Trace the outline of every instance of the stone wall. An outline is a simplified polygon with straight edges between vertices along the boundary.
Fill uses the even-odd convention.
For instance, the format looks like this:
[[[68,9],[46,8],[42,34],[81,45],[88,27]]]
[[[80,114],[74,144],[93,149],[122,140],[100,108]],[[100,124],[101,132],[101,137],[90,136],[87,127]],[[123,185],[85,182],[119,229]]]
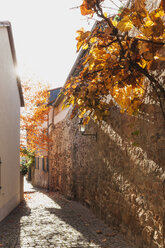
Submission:
[[[33,186],[36,187],[48,189],[48,172],[46,172],[41,169],[40,170],[38,169],[33,169],[35,170],[34,173],[34,179],[32,181]]]
[[[151,104],[145,104],[142,111],[150,114],[144,114],[138,117],[132,117],[125,114],[121,114],[115,107],[112,107],[110,118],[99,126],[90,121],[86,133],[94,133],[97,131],[98,137],[97,142],[93,136],[82,136],[78,130],[78,119],[69,120],[69,113],[63,121],[56,124],[52,132],[52,142],[50,152],[50,189],[60,191],[67,196],[76,199],[90,207],[94,212],[108,223],[114,223],[121,229],[123,233],[137,244],[139,248],[146,247],[163,248],[163,240],[164,197],[165,167],[165,137],[164,122],[161,111],[157,105]]]
[[[76,199],[89,207],[100,217],[108,223],[113,223],[129,238],[140,248],[164,248],[165,230],[165,122],[158,103],[154,100],[155,96],[153,92],[149,91],[141,108],[141,115],[133,117],[125,114],[121,114],[116,107],[112,107],[110,117],[98,126],[91,121],[87,127],[86,133],[95,133],[97,130],[97,142],[93,136],[82,136],[78,130],[78,118],[70,120],[68,115],[61,121],[57,123],[51,133],[52,141],[50,152],[50,189],[60,191],[67,196]],[[163,83],[165,75],[164,62],[158,64],[157,67]],[[152,9],[161,1],[148,1],[148,8]]]
[[[32,183],[34,187],[36,187],[48,189],[48,184],[49,176],[48,165],[46,164],[46,160],[45,162],[44,169],[42,163],[42,158],[39,158],[39,160],[37,166],[33,165],[32,168]]]
[[[73,198],[72,183],[72,166],[73,160],[72,162],[73,143],[73,139],[74,138],[70,139],[71,133],[71,129],[72,125],[69,120],[65,119],[64,121],[61,121],[55,125],[51,132],[51,137],[52,141],[49,146],[49,166],[50,164],[49,171],[49,189],[52,190],[58,190],[69,197]]]

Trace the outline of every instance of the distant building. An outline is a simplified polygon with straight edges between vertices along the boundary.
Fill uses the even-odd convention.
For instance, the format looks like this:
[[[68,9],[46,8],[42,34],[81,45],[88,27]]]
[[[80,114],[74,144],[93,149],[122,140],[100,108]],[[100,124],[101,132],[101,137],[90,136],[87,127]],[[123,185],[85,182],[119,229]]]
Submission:
[[[35,165],[33,169],[32,167],[32,184],[37,187],[48,188],[49,186],[49,162],[48,155],[49,157],[48,151],[41,149],[39,153],[36,153],[35,160]],[[53,108],[52,106],[55,101],[57,98],[61,90],[61,87],[53,89],[52,89],[48,92],[50,92],[48,105],[50,108],[48,119],[48,120],[49,121],[44,123],[44,127],[50,128],[49,127],[51,126],[52,122],[51,117],[52,119],[52,113]]]

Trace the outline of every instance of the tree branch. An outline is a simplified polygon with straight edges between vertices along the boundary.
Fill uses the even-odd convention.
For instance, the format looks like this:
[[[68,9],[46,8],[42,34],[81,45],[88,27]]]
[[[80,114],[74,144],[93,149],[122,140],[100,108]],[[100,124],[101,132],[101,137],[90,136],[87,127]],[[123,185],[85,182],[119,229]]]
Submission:
[[[130,66],[131,66],[135,69],[136,69],[141,73],[147,77],[150,81],[151,85],[155,92],[159,100],[160,106],[164,119],[165,119],[165,108],[164,110],[162,99],[160,93],[163,95],[163,96],[165,100],[165,90],[157,80],[151,75],[149,73],[147,70],[139,66],[136,62],[132,61],[130,61]],[[158,91],[159,88],[160,92]]]
[[[131,60],[130,61],[130,66],[134,68],[135,69],[136,69],[145,76],[153,83],[154,83],[155,87],[160,90],[164,97],[165,99],[165,90],[157,80],[151,75],[149,73],[146,69],[141,67],[135,62]]]

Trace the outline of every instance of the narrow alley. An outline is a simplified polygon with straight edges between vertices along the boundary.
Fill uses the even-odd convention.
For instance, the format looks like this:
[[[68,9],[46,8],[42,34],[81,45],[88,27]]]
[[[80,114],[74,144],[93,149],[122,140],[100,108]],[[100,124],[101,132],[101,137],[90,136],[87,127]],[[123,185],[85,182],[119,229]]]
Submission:
[[[99,220],[91,213],[89,209],[74,201],[68,200],[58,193],[37,190],[33,192],[25,193],[25,200],[6,218],[0,223],[0,247],[9,248],[24,248],[28,247],[45,248],[49,247],[52,248],[85,248],[89,247],[102,248],[133,248],[134,246],[130,244],[114,229],[109,227]]]

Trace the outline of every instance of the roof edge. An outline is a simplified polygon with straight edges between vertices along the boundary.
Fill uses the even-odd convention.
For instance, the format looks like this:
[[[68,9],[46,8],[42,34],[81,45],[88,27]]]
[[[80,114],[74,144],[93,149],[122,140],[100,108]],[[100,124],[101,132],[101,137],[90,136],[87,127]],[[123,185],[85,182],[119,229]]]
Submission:
[[[15,68],[16,70],[17,64],[16,52],[15,49],[14,42],[12,30],[11,23],[8,21],[1,21],[0,23],[0,27],[6,27],[7,29],[8,36],[10,45],[11,51],[13,62]],[[16,73],[16,77],[17,85],[18,89],[20,98],[20,106],[23,107],[24,107],[24,102],[23,93],[22,89],[21,82],[20,78],[19,78]]]
[[[65,97],[64,94],[60,94],[62,95],[58,96],[54,103],[51,105],[54,107],[60,106],[58,105],[63,101]]]
[[[49,102],[48,105],[48,106],[52,105],[53,107],[55,103],[58,98],[58,94],[57,97],[57,98]],[[60,90],[64,87],[59,87],[52,89],[48,90],[49,92],[52,91],[58,90],[62,91]],[[60,92],[58,93],[60,94]]]
[[[19,77],[17,75],[17,84],[20,97],[21,108],[22,107],[24,107],[25,106],[23,94],[21,83],[21,81]]]
[[[47,90],[50,91],[57,90],[63,88],[61,87],[63,86],[51,89]]]
[[[8,21],[0,21],[0,27],[7,27],[11,26],[11,23]]]
[[[61,88],[64,88],[67,82],[71,77],[75,70],[80,60],[84,54],[85,52],[86,54],[86,50],[85,50],[81,48],[81,49],[78,54],[76,59],[72,67],[71,68],[71,69],[67,77],[63,87]],[[58,98],[57,96],[56,102],[55,100],[54,104],[51,104],[55,107],[56,107],[63,101],[65,97],[64,94],[61,94]],[[92,33],[93,31],[96,26],[98,22],[96,21],[93,26],[91,30]]]

